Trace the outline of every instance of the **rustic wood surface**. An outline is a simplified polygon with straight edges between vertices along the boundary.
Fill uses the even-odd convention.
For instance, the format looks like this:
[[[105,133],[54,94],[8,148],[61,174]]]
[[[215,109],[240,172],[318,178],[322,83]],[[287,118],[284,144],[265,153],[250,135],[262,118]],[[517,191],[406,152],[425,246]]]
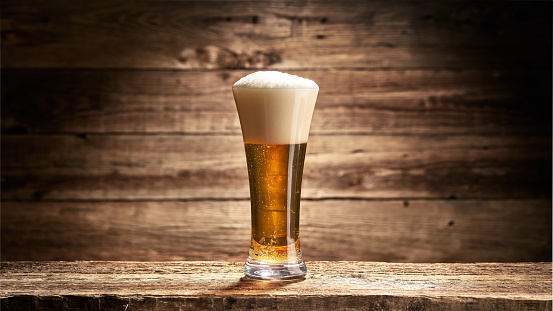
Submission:
[[[543,30],[551,22],[550,3],[525,3],[505,1],[432,1],[418,2],[404,1],[392,4],[388,1],[320,1],[298,2],[264,1],[253,3],[246,1],[209,1],[205,2],[181,1],[96,1],[89,3],[76,3],[72,1],[47,1],[2,1],[3,23],[3,66],[22,68],[147,68],[214,69],[271,68],[277,69],[316,68],[455,68],[462,69],[478,67],[544,68],[543,58],[550,62],[551,48],[551,29]]]
[[[168,199],[249,198],[247,169],[241,136],[215,135],[206,136],[160,135],[92,135],[13,135],[2,137],[3,147],[10,151],[2,156],[3,199],[16,200],[51,199],[57,200],[138,199]],[[506,136],[508,137],[435,135],[429,136],[366,136],[359,140],[355,140],[346,135],[312,135],[308,144],[302,189],[302,198],[475,198],[527,198],[546,197],[550,189],[548,176],[542,171],[551,166],[550,137]]]
[[[13,260],[244,260],[249,230],[247,170],[237,115],[230,87],[239,78],[255,70],[281,70],[315,80],[321,88],[312,124],[302,188],[302,247],[309,260],[349,260],[425,262],[524,261],[551,261],[551,21],[551,3],[502,1],[254,1],[96,1],[83,3],[66,0],[7,0],[1,2],[2,86],[1,142],[2,258]]]
[[[304,280],[293,282],[262,282],[245,279],[241,270],[244,263],[208,262],[3,262],[0,295],[3,310],[19,310],[25,308],[41,310],[59,307],[92,310],[200,310],[245,309],[271,310],[292,308],[296,310],[408,310],[546,310],[552,307],[551,263],[502,263],[454,264],[399,264],[372,262],[308,262],[308,274]]]
[[[464,70],[341,70],[337,71],[317,70],[287,71],[316,81],[320,88],[310,134],[465,134],[534,135],[550,130],[551,121],[539,101],[539,96],[548,91],[551,85],[551,72],[534,70],[530,71],[492,69]],[[165,71],[159,70],[143,71],[129,70],[7,69],[2,71],[2,131],[7,134],[42,133],[118,133],[241,134],[238,118],[230,86],[251,71]],[[533,81],[532,85],[523,85],[520,81]]]
[[[332,200],[307,200],[302,202],[300,232],[302,249],[306,260],[353,260],[374,258],[380,261],[405,262],[474,262],[482,258],[502,262],[515,259],[519,261],[546,260],[551,256],[551,209],[548,199],[538,200],[406,200],[402,201]],[[154,258],[161,260],[196,260],[243,261],[248,255],[250,230],[249,200],[231,201],[147,202],[103,202],[101,210],[96,202],[7,202],[2,205],[3,248],[11,250],[1,255],[3,260],[23,260],[32,257],[42,260],[57,260],[69,257],[78,260],[147,260]]]

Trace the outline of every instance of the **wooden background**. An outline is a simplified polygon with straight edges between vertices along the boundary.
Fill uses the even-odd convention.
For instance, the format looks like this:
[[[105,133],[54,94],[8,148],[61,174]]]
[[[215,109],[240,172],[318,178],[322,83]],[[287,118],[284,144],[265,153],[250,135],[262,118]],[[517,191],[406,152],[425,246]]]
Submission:
[[[551,2],[465,1],[108,1],[6,0],[1,2],[2,82],[2,175],[1,260],[193,260],[244,261],[247,255],[250,223],[247,172],[240,129],[231,91],[232,83],[255,70],[280,70],[313,79],[321,86],[312,124],[305,165],[301,215],[302,247],[306,260],[346,260],[416,262],[551,261]]]

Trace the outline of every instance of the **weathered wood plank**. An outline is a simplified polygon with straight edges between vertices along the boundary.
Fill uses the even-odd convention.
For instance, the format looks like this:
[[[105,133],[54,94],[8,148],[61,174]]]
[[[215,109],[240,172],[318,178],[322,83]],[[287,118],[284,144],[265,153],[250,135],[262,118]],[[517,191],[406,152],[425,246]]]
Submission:
[[[243,277],[240,263],[209,262],[12,262],[3,262],[0,295],[3,309],[7,310],[27,308],[39,310],[50,309],[62,306],[90,310],[173,310],[177,309],[194,310],[249,309],[268,310],[283,309],[306,310],[357,310],[361,308],[373,310],[498,310],[545,310],[551,308],[551,263],[417,264],[404,264],[349,262],[308,262],[308,274],[306,279],[300,282],[282,282],[272,283],[249,280]]]
[[[2,1],[2,65],[7,67],[102,68],[175,68],[198,69],[243,68],[405,68],[463,68],[486,67],[551,68],[551,28],[543,26],[551,24],[550,3],[494,1],[457,1],[453,2],[433,1],[418,2],[404,1],[392,3],[388,1],[319,1],[297,2],[267,1],[252,2],[234,1],[97,1],[78,4],[72,1],[18,1]]]
[[[334,71],[319,70],[315,71],[289,71],[314,80],[321,86],[310,133],[318,134],[355,133],[463,133],[525,134],[549,133],[551,128],[550,112],[551,78],[550,71],[468,70],[400,70],[360,71],[344,70]],[[224,71],[202,72],[110,70],[8,70],[2,70],[2,133],[7,134],[14,133],[63,132],[86,133],[104,132],[205,133],[241,133],[231,90],[232,83],[251,71]]]
[[[342,260],[408,262],[470,262],[551,261],[551,200],[538,200],[392,200],[388,201],[344,200],[303,201],[301,211],[301,246],[306,260]],[[212,260],[245,261],[249,247],[250,231],[249,200],[234,201],[138,202],[2,202],[2,260]]]
[[[11,135],[2,137],[2,199],[7,200],[55,200],[135,199],[249,198],[249,189],[243,144],[240,136],[212,135]],[[453,136],[449,135],[417,136],[322,136],[312,135],[308,144],[302,191],[303,198],[408,198],[412,197],[427,198],[549,198],[551,193],[551,137],[499,136]]]

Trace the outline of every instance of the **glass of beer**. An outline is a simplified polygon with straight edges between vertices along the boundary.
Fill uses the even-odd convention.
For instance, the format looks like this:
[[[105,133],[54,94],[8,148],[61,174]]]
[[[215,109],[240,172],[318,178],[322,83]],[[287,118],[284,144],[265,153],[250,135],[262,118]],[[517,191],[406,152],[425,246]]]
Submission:
[[[244,268],[245,275],[249,278],[263,280],[283,280],[303,278],[307,270],[300,249],[299,220],[301,185],[306,148],[311,120],[319,88],[315,82],[296,76],[274,71],[261,71],[247,75],[234,84],[232,89],[239,117],[244,141],[249,180],[251,205],[251,240],[248,258]]]

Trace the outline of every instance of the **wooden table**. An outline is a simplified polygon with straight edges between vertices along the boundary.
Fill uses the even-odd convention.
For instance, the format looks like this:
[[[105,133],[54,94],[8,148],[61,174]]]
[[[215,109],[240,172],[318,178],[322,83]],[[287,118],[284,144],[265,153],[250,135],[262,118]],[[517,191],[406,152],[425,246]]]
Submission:
[[[304,280],[290,282],[263,282],[246,279],[242,272],[242,263],[218,262],[128,262],[82,261],[78,262],[5,262],[1,264],[0,295],[3,310],[54,310],[65,309],[104,310],[212,310],[224,309],[293,310],[551,310],[552,302],[551,263],[485,263],[463,264],[419,264],[367,262],[308,262],[308,275]]]

